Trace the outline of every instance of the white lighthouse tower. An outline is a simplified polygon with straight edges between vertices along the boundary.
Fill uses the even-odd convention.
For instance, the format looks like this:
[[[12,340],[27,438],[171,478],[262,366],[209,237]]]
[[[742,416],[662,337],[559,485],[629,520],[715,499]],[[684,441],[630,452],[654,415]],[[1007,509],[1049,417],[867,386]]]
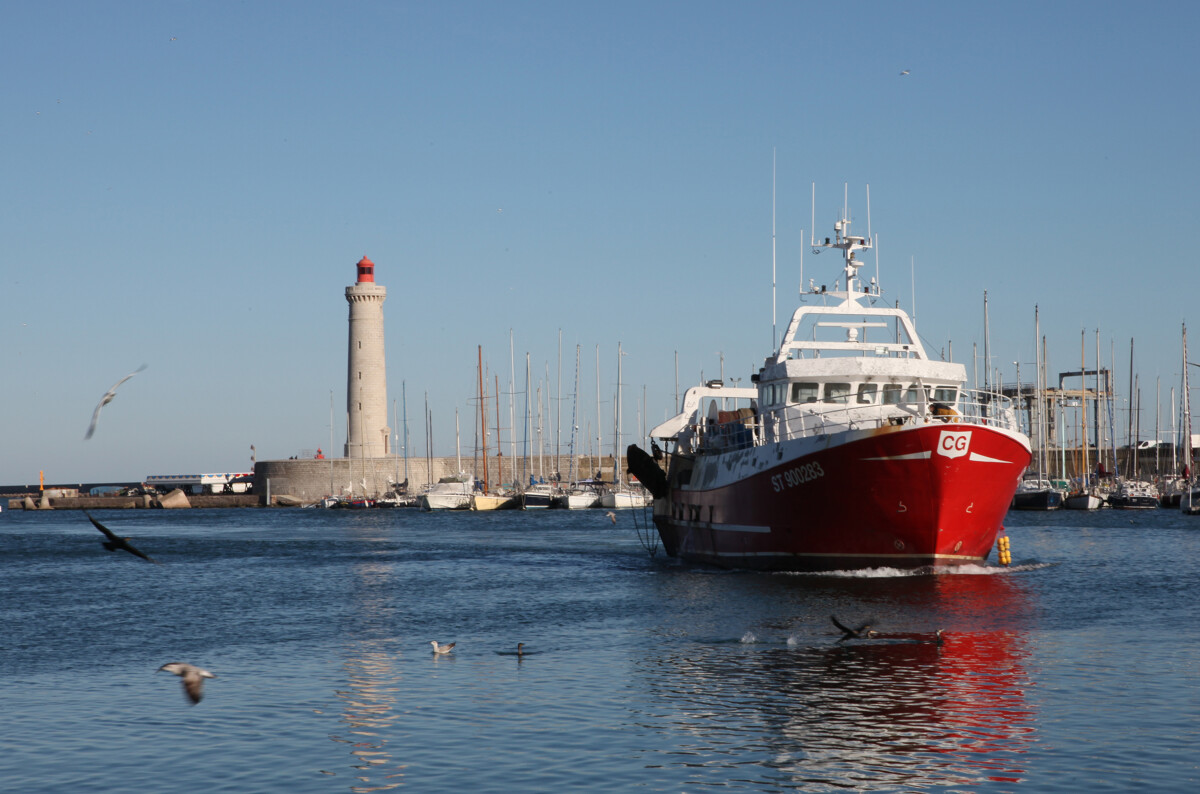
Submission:
[[[383,315],[382,306],[386,297],[386,288],[375,283],[373,262],[364,256],[357,264],[357,282],[346,288],[345,295],[349,305],[349,336],[347,402],[348,428],[345,456],[349,458],[370,458],[388,456],[390,429],[387,425],[387,397]]]

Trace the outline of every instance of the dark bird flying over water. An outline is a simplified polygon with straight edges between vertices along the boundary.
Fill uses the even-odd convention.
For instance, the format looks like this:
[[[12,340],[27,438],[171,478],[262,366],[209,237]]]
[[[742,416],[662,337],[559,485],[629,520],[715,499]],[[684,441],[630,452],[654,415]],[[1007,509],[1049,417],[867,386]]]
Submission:
[[[850,628],[842,624],[835,616],[831,615],[831,619],[836,628],[843,632],[843,636],[837,642],[841,642],[848,639],[860,639],[873,638],[880,633],[871,628],[870,624],[864,624],[855,629]]]
[[[90,439],[95,431],[102,408],[109,403],[115,398],[116,389],[126,381],[145,369],[147,365],[144,364],[138,369],[121,379],[115,384],[103,395],[95,409],[88,429],[85,435],[85,440]]]
[[[130,544],[129,538],[118,536],[84,511],[85,517],[108,539],[101,544],[107,550],[111,552],[123,550],[155,564],[161,564]]]
[[[157,671],[166,671],[180,677],[185,694],[193,705],[198,703],[202,697],[203,679],[217,677],[213,673],[190,664],[179,662],[173,662],[162,665]]]

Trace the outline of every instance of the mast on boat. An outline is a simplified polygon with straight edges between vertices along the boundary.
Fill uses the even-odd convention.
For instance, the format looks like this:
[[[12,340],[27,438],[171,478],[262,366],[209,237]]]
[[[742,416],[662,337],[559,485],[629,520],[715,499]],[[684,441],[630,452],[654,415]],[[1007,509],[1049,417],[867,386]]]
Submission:
[[[1188,513],[1196,512],[1197,508],[1193,501],[1196,480],[1193,468],[1192,432],[1188,367],[1186,324],[1182,326],[1182,367],[1183,371],[1182,380],[1182,395],[1184,438],[1184,489],[1181,495],[1181,510]]]
[[[1085,328],[1081,333],[1081,424],[1082,454],[1081,491],[1086,492],[1089,484],[1090,476],[1088,449],[1086,383],[1085,371],[1086,367],[1085,350]]]
[[[482,440],[483,474],[483,493],[487,495],[489,482],[488,475],[487,442],[486,413],[486,407],[482,371],[482,346],[478,345],[478,380],[480,404],[480,420]]]
[[[575,453],[576,433],[578,429],[577,419],[579,377],[580,345],[576,345],[575,375],[571,421],[571,435],[569,449],[569,471],[568,482],[572,483],[576,482],[576,457]]]
[[[498,474],[498,487],[503,490],[502,456],[502,445],[500,435],[500,407],[498,374],[495,374],[496,413]]]

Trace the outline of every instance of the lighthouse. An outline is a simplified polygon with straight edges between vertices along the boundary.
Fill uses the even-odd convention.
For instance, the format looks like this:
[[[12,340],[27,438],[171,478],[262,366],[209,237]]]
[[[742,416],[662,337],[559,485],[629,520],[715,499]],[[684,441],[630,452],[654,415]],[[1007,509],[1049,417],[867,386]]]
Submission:
[[[375,283],[373,262],[365,256],[357,264],[357,281],[344,291],[349,306],[349,327],[347,401],[348,428],[345,456],[352,459],[388,456],[390,429],[387,424],[386,362],[384,344],[383,304],[386,297],[386,288]]]

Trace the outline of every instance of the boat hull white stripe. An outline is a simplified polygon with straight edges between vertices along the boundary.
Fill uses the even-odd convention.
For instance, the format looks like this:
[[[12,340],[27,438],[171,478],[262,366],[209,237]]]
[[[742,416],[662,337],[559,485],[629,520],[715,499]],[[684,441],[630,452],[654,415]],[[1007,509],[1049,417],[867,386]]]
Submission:
[[[742,532],[751,533],[771,533],[770,527],[764,526],[729,524],[717,524],[704,522],[676,520],[674,523],[679,526],[691,529],[702,529],[718,531]]]
[[[975,462],[996,463],[1009,464],[1013,461],[1002,460],[971,452],[969,455],[969,460]]]
[[[919,452],[893,456],[870,457],[861,459],[867,461],[892,461],[915,460],[926,460],[930,459],[932,453],[928,450],[923,452]]]

